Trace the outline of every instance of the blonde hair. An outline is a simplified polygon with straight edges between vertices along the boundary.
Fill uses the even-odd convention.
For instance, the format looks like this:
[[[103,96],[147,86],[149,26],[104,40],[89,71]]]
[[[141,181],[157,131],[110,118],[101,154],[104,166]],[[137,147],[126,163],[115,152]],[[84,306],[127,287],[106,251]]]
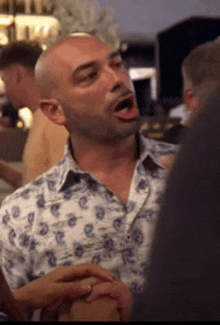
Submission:
[[[60,40],[72,34],[78,33],[87,34],[87,33],[92,36],[98,37],[102,42],[106,43],[115,50],[119,50],[121,46],[120,33],[119,23],[115,19],[117,13],[113,7],[107,4],[100,12],[96,6],[93,2],[93,0],[67,0],[63,1],[57,0],[44,0],[44,3],[48,10],[52,12],[53,16],[57,18],[60,23],[60,27],[61,27],[59,35],[55,35],[51,36],[48,40],[48,46],[55,43]]]
[[[183,60],[182,66],[183,88],[191,87],[193,91],[197,96],[199,101],[206,101],[220,83],[220,41],[212,41],[200,45],[190,52],[188,56]]]

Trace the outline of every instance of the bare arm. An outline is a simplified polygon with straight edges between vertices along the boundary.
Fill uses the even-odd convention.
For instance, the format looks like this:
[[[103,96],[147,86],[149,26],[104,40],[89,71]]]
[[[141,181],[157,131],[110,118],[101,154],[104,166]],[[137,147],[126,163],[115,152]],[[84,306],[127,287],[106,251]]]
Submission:
[[[11,165],[2,160],[0,160],[0,178],[2,179],[10,185],[15,189],[20,188],[18,187],[22,186],[22,173],[16,169],[10,166]]]
[[[63,159],[64,155],[65,147],[67,143],[67,139],[69,135],[69,134],[65,127],[57,125],[48,120],[47,124],[44,130],[45,137],[45,141],[47,142],[49,150],[50,156],[50,167],[56,164],[61,160]]]
[[[65,145],[66,145],[68,134],[67,130],[62,126],[56,125],[47,119],[42,112],[39,111],[37,116],[35,116],[35,122],[31,129],[26,143],[24,152],[23,156],[24,172],[24,184],[28,183],[32,181],[39,176],[48,170],[54,165],[58,163],[64,156]]]

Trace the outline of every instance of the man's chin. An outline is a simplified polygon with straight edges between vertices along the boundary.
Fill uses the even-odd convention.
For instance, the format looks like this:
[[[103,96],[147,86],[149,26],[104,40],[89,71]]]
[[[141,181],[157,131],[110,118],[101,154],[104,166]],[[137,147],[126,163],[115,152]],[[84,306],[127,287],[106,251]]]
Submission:
[[[126,124],[124,125],[115,132],[114,131],[114,136],[112,136],[112,138],[119,139],[125,139],[129,137],[138,133],[140,129],[141,124],[140,119],[138,119],[134,121]]]

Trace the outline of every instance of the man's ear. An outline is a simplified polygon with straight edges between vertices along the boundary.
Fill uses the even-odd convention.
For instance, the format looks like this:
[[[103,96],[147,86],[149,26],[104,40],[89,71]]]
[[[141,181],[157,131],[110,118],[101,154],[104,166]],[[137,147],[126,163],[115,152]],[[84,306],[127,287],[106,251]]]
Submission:
[[[9,71],[11,75],[11,83],[14,85],[16,85],[21,82],[23,73],[22,75],[23,70],[22,72],[22,67],[21,67],[18,65],[13,65],[11,66]]]
[[[66,118],[63,110],[61,106],[56,99],[44,99],[40,101],[40,107],[45,116],[51,121],[56,124],[65,126],[66,124]]]
[[[184,101],[186,108],[189,112],[189,113],[193,111],[195,107],[197,107],[198,104],[196,96],[191,87],[187,87],[184,91]]]
[[[191,127],[194,120],[197,115],[198,115],[199,111],[199,105],[197,96],[193,91],[191,87],[187,87],[184,91],[184,98],[185,106],[189,113],[189,115],[188,119],[186,123],[187,126]]]

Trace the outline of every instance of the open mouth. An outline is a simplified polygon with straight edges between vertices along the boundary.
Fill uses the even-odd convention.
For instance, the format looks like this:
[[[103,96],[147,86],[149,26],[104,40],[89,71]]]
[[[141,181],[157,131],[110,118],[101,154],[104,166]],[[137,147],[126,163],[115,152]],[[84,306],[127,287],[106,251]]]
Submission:
[[[136,120],[139,114],[135,103],[134,100],[133,96],[132,96],[125,98],[118,102],[115,107],[113,113],[115,118],[120,119],[118,120],[129,121]]]
[[[116,112],[125,113],[127,112],[132,108],[133,104],[133,100],[130,98],[123,100],[118,104],[114,110]]]

